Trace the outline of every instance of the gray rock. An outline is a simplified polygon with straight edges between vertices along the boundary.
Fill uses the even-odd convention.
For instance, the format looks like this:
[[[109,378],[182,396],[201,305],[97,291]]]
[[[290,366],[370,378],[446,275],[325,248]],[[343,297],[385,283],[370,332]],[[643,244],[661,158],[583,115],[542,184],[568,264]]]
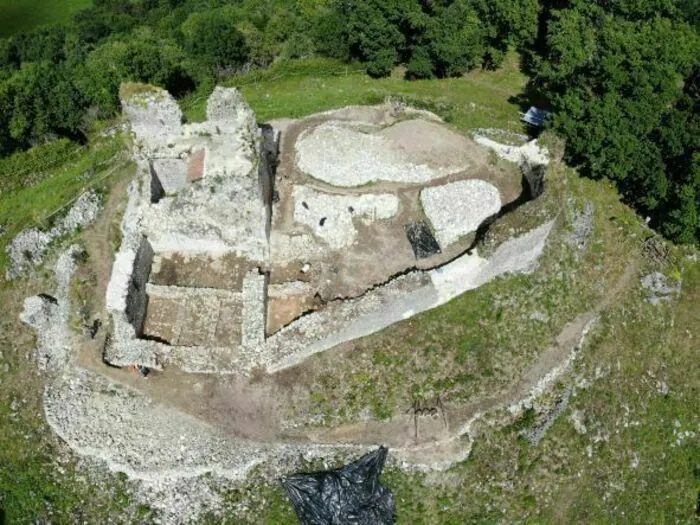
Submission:
[[[586,199],[583,210],[575,210],[573,216],[572,227],[572,231],[566,241],[569,246],[580,251],[585,250],[589,238],[593,231],[594,204]]]
[[[42,330],[49,326],[56,311],[57,307],[57,303],[50,300],[48,296],[44,295],[36,295],[25,299],[23,310],[20,315],[20,321],[37,330]]]
[[[678,286],[669,286],[668,279],[663,273],[657,271],[644,276],[641,280],[641,285],[643,288],[652,293],[647,297],[647,301],[654,305],[658,305],[663,301],[671,300],[669,299],[678,292],[679,288]]]
[[[535,311],[530,314],[529,319],[535,321],[543,322],[547,322],[549,319],[548,315],[546,313],[539,311]]]

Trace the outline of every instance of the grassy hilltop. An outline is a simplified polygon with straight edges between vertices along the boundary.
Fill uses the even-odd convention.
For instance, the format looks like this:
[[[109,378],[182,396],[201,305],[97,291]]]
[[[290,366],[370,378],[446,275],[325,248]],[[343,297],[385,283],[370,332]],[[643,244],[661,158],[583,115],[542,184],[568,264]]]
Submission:
[[[645,258],[641,243],[654,233],[625,205],[611,183],[587,180],[562,162],[552,165],[545,199],[512,215],[493,234],[507,236],[509,228],[519,228],[547,209],[557,211],[558,233],[536,274],[497,280],[436,309],[354,343],[343,366],[325,354],[314,358],[317,380],[311,395],[318,411],[341,421],[367,412],[378,418],[390,417],[408,394],[419,397],[446,388],[468,400],[490,389],[542,351],[570,318],[596,307],[620,281],[624,284],[600,315],[600,321],[558,392],[573,384],[576,390],[537,446],[521,438],[520,432],[537,426],[537,416],[529,411],[511,425],[480,426],[470,459],[441,474],[411,475],[389,469],[384,478],[396,495],[399,523],[481,523],[524,521],[539,523],[693,522],[700,483],[700,451],[697,440],[683,437],[697,431],[700,382],[697,355],[700,290],[700,267],[695,249],[671,247],[666,262]],[[42,380],[31,361],[33,335],[17,321],[24,297],[51,288],[50,262],[35,277],[0,285],[0,300],[6,314],[0,321],[0,506],[7,524],[47,519],[57,523],[152,521],[151,510],[132,501],[125,477],[79,467],[44,423],[42,412]],[[263,73],[238,77],[229,82],[240,87],[261,120],[306,114],[349,104],[376,103],[388,96],[400,96],[443,115],[459,131],[488,126],[519,130],[517,96],[525,86],[516,55],[511,53],[499,71],[476,72],[459,79],[406,82],[399,77],[377,80],[335,61],[291,61]],[[54,145],[10,158],[3,163],[5,186],[0,194],[0,217],[13,234],[25,227],[47,223],[52,213],[90,185],[111,196],[113,209],[123,205],[124,183],[134,172],[119,154],[129,142],[120,134],[110,138],[94,136],[89,147],[75,150]],[[292,523],[294,511],[279,486],[255,477],[223,493],[230,506],[225,523]],[[682,283],[680,297],[656,307],[646,301],[638,278],[655,269]],[[585,250],[577,256],[565,242],[575,213],[587,200],[593,204],[593,230]],[[206,90],[187,97],[181,102],[190,119],[201,119]],[[46,161],[30,181],[22,168],[40,160]],[[118,214],[100,219],[118,224]],[[2,251],[11,234],[0,238]],[[90,228],[69,241],[80,241]]]

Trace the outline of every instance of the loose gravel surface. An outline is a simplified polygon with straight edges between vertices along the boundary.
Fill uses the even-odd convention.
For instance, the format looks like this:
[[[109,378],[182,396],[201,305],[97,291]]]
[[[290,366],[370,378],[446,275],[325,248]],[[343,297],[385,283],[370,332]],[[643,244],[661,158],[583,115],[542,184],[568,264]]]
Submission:
[[[316,236],[324,240],[332,249],[338,249],[352,245],[357,236],[357,231],[352,220],[356,218],[367,224],[378,220],[392,218],[398,213],[399,199],[395,195],[387,194],[337,195],[325,194],[304,186],[295,186],[294,191],[294,218],[295,222],[308,226]]]
[[[416,150],[414,156],[402,141],[396,140],[388,128],[379,134],[367,133],[353,127],[352,123],[343,123],[336,121],[328,121],[302,134],[296,145],[298,166],[300,170],[315,178],[336,186],[347,187],[354,187],[377,181],[416,183],[425,182],[466,169],[470,163],[464,159],[445,163],[447,157],[443,154],[437,155],[443,164],[427,163],[428,152]],[[423,136],[419,139],[424,143],[431,142],[429,137]],[[401,137],[405,136],[404,130],[399,130]],[[436,129],[440,127],[436,124],[432,124]],[[414,135],[413,140],[419,138]]]
[[[421,203],[426,214],[435,229],[437,237],[442,247],[452,244],[461,237],[477,229],[482,222],[489,217],[499,212],[501,205],[500,193],[496,187],[483,180],[472,179],[460,181],[422,190],[420,195]]]

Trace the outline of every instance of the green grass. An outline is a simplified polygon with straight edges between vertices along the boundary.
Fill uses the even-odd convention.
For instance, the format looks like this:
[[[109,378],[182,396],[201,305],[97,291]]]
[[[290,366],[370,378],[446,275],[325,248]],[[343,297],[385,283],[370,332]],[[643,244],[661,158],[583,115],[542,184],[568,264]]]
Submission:
[[[40,25],[67,21],[73,13],[92,5],[92,0],[0,0],[0,38],[10,36],[15,33],[30,30]]]
[[[486,428],[478,438],[471,457],[436,480],[392,471],[388,472],[387,483],[395,491],[400,523],[465,523],[488,522],[581,523],[693,523],[700,484],[700,445],[696,437],[687,438],[675,446],[678,431],[697,431],[698,419],[697,399],[700,394],[700,372],[697,359],[697,328],[700,316],[696,307],[700,298],[700,265],[696,264],[686,270],[683,298],[671,307],[655,307],[641,300],[637,292],[632,292],[620,306],[606,315],[598,334],[587,348],[573,376],[588,380],[589,386],[579,388],[569,407],[536,447],[518,439],[516,426],[500,429]],[[587,433],[578,435],[568,417],[574,409],[583,411]],[[659,393],[654,382],[663,375],[671,388],[667,397]]]
[[[699,419],[697,401],[700,397],[700,365],[697,355],[700,320],[700,266],[675,251],[667,271],[677,265],[684,266],[682,296],[668,305],[654,306],[648,303],[636,281],[615,307],[604,313],[565,384],[577,386],[567,408],[536,446],[518,437],[518,431],[532,426],[540,415],[530,409],[511,425],[487,424],[480,427],[469,459],[438,475],[409,474],[394,468],[387,469],[382,480],[395,494],[399,524],[527,523],[696,523],[695,510],[700,487],[700,442],[697,438]],[[291,516],[292,508],[281,489],[262,482],[232,490],[232,499],[248,510],[244,516],[232,511],[229,523],[282,523],[275,518]],[[609,211],[624,212],[625,208],[590,181],[584,181],[579,187],[601,207],[598,219],[609,221]],[[467,305],[453,302],[437,311],[443,316],[442,330],[456,327],[455,319],[449,318]],[[592,240],[599,241],[617,231],[619,238],[631,238],[639,231],[600,226],[605,229]],[[574,410],[580,411],[587,429],[585,434],[578,434],[569,418]],[[669,384],[669,395],[661,394],[656,381],[662,379]],[[409,338],[403,344],[406,354],[418,350]],[[642,273],[657,269],[652,263],[645,263]],[[679,441],[678,432],[696,432]],[[624,247],[628,255],[635,256],[628,245]]]
[[[52,290],[55,285],[49,271],[48,276],[40,275],[19,284],[0,281],[0,295],[5,314],[0,320],[0,523],[14,524],[35,523],[137,523],[134,515],[142,511],[129,498],[129,482],[122,477],[110,475],[93,468],[87,470],[76,465],[43,419],[42,397],[44,377],[36,372],[35,363],[28,358],[34,354],[35,343],[32,332],[21,325],[17,319],[23,299],[29,295]]]
[[[333,60],[317,59],[279,64],[265,72],[232,79],[226,84],[238,87],[261,121],[284,117],[299,117],[320,111],[351,105],[380,103],[388,96],[403,97],[414,104],[433,110],[459,129],[470,129],[484,127],[496,127],[523,132],[519,116],[519,105],[508,100],[522,92],[527,77],[519,71],[519,56],[513,52],[508,54],[503,67],[496,71],[473,71],[462,78],[439,80],[406,81],[398,74],[386,79],[372,80],[359,65],[347,65]],[[202,121],[205,115],[206,93],[197,93],[183,100],[181,104],[188,118],[194,121]]]

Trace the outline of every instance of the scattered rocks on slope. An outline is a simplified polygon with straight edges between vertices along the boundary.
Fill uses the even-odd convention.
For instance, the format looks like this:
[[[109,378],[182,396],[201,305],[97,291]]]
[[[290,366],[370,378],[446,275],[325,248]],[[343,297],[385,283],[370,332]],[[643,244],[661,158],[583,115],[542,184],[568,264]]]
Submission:
[[[572,227],[572,231],[566,241],[568,245],[572,248],[582,251],[586,248],[589,238],[593,231],[594,204],[590,201],[586,200],[584,204],[583,210],[575,210],[573,214]],[[570,200],[569,204],[572,204]]]
[[[587,433],[587,428],[585,424],[585,416],[583,411],[577,409],[572,411],[571,415],[569,416],[568,420],[573,424],[574,428],[578,434],[583,435]]]
[[[70,314],[69,293],[70,280],[76,268],[78,259],[83,252],[79,246],[73,245],[61,255],[54,268],[57,285],[55,297],[46,294],[42,294],[25,299],[23,310],[20,314],[20,320],[37,331],[37,351],[39,368],[43,370],[57,370],[65,366],[69,359],[70,353],[68,333],[68,322]]]
[[[571,394],[571,390],[569,387],[564,393],[562,397],[557,401],[552,410],[545,414],[543,420],[537,425],[531,428],[521,431],[520,434],[522,436],[533,445],[537,445],[544,436],[547,431],[567,408]]]
[[[6,249],[10,259],[10,267],[6,273],[6,280],[14,279],[42,263],[50,245],[58,239],[74,231],[95,221],[101,209],[102,201],[100,195],[91,190],[82,194],[75,202],[65,216],[61,219],[48,231],[44,231],[37,228],[31,228],[21,231],[10,243]]]
[[[641,286],[645,289],[652,293],[647,297],[647,301],[654,305],[658,305],[663,301],[667,301],[679,291],[679,286],[670,286],[668,283],[668,278],[660,272],[654,272],[647,275],[641,279]]]

